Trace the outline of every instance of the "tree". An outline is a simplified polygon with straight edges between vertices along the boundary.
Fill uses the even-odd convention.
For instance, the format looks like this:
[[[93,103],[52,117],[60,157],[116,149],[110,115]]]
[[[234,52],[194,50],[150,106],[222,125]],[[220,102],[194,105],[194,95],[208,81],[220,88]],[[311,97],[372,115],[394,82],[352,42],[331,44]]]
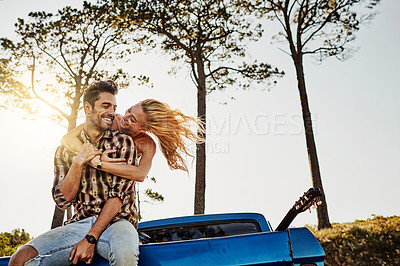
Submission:
[[[126,23],[137,25],[155,35],[154,39],[164,51],[173,55],[172,61],[184,61],[189,68],[192,80],[197,89],[197,114],[206,129],[206,95],[215,90],[222,90],[236,83],[245,88],[250,85],[245,81],[254,80],[259,82],[275,78],[284,74],[277,69],[272,68],[269,64],[253,62],[249,63],[244,62],[238,63],[239,59],[246,55],[247,42],[258,40],[262,33],[261,26],[254,23],[240,11],[240,2],[221,0],[204,1],[198,0],[173,0],[143,1],[115,0],[113,2],[121,17],[125,19]],[[196,174],[194,214],[203,214],[205,209],[206,163],[206,142],[197,145],[196,154]],[[205,139],[206,135],[201,132],[197,133]]]
[[[348,44],[355,39],[355,34],[359,29],[361,24],[368,22],[373,18],[375,13],[369,11],[362,14],[359,6],[371,9],[377,5],[380,0],[268,0],[266,1],[256,1],[252,3],[255,11],[261,16],[265,16],[269,19],[277,19],[284,30],[278,34],[283,37],[289,46],[289,52],[287,53],[292,59],[295,67],[301,103],[307,148],[312,178],[313,186],[319,188],[323,191],[316,146],[313,132],[311,116],[307,94],[304,74],[303,55],[314,55],[317,59],[321,61],[326,58],[333,56],[341,60],[347,59],[355,49]],[[318,223],[318,229],[331,227],[329,219],[325,195],[323,192],[322,200],[322,204],[317,207]]]
[[[110,7],[106,5],[96,6],[84,1],[82,9],[75,9],[68,6],[60,10],[56,14],[41,12],[30,12],[29,17],[29,23],[20,18],[16,24],[16,32],[20,40],[16,42],[5,38],[0,39],[2,50],[3,60],[8,63],[1,75],[9,78],[4,80],[8,85],[7,90],[2,89],[0,93],[12,93],[16,101],[26,103],[33,100],[38,100],[55,110],[54,118],[59,121],[66,119],[69,131],[75,127],[77,118],[82,106],[81,101],[84,89],[92,82],[107,77],[113,79],[119,79],[119,85],[126,83],[127,74],[114,66],[117,60],[126,60],[125,56],[140,50],[140,44],[147,36],[128,34],[126,30],[114,24],[117,20],[113,19],[109,13]],[[14,85],[15,78],[7,73],[12,61],[16,67],[13,69],[21,74],[25,71],[31,72],[31,86],[24,86],[21,81]],[[53,219],[52,228],[56,227],[62,224],[64,212],[56,207]],[[46,84],[41,83],[34,78],[37,69],[46,73]],[[139,76],[138,81],[147,81],[147,77]],[[114,74],[103,69],[116,69]],[[39,90],[34,87],[38,81],[41,85]],[[106,64],[111,61],[111,66]],[[23,106],[31,106],[29,103]]]

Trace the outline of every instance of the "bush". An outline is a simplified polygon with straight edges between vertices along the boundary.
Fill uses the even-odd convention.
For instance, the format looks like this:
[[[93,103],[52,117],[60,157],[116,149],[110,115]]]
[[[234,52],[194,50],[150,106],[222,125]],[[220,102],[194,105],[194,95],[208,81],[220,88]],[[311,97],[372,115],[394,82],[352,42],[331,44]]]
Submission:
[[[400,217],[397,216],[389,217],[376,216],[365,221],[358,220],[352,223],[337,224],[337,223],[332,224],[332,228],[319,230],[315,228],[310,228],[321,244],[326,254],[325,265],[400,265]]]
[[[16,251],[18,247],[26,243],[31,240],[31,239],[28,233],[26,233],[24,229],[15,229],[11,232],[13,233],[4,232],[0,233],[0,257],[3,256],[11,256]]]

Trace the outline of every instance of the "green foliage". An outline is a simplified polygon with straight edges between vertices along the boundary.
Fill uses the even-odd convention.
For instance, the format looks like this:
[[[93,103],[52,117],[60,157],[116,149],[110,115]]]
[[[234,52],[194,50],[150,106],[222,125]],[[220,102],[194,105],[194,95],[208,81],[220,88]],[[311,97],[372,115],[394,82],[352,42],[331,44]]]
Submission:
[[[325,251],[326,255],[325,265],[400,265],[400,217],[396,216],[388,217],[377,216],[366,220],[358,220],[352,223],[347,223],[341,224],[333,223],[331,228],[318,230],[315,228],[310,228],[321,244]]]
[[[18,247],[26,243],[31,240],[30,235],[23,230],[25,229],[15,229],[11,232],[13,233],[4,232],[0,233],[0,257],[3,256],[11,256],[16,251]]]
[[[146,188],[144,192],[144,195],[148,197],[149,200],[146,200],[145,198],[144,202],[150,203],[158,201],[158,202],[162,202],[164,201],[164,197],[159,193],[155,191],[154,191],[150,188]],[[153,177],[149,178],[147,175],[146,179],[147,179],[153,183],[155,183],[157,182],[155,178]]]
[[[145,193],[146,197],[147,196],[154,201],[160,201],[160,202],[164,201],[164,197],[160,194],[158,192],[151,190],[153,189],[147,188],[144,193]]]

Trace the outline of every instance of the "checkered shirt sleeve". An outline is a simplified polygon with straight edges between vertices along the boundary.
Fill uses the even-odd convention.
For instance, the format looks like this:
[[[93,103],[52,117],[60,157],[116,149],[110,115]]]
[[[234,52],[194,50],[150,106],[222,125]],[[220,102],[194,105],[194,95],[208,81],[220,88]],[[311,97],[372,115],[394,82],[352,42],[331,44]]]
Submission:
[[[56,204],[60,209],[64,210],[71,206],[73,201],[67,201],[65,197],[60,190],[59,186],[66,176],[70,167],[70,165],[72,154],[70,154],[64,146],[59,146],[56,151],[54,159],[54,181],[52,191],[52,195],[54,200]]]

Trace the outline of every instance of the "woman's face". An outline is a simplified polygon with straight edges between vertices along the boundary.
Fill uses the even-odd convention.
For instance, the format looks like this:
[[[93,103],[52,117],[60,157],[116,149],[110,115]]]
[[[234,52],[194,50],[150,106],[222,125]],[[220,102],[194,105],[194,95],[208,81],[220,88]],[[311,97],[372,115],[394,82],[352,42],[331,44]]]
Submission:
[[[125,113],[125,114],[120,121],[120,128],[122,133],[129,135],[132,137],[134,137],[145,131],[144,129],[146,122],[146,117],[140,104],[136,104],[128,109]]]

